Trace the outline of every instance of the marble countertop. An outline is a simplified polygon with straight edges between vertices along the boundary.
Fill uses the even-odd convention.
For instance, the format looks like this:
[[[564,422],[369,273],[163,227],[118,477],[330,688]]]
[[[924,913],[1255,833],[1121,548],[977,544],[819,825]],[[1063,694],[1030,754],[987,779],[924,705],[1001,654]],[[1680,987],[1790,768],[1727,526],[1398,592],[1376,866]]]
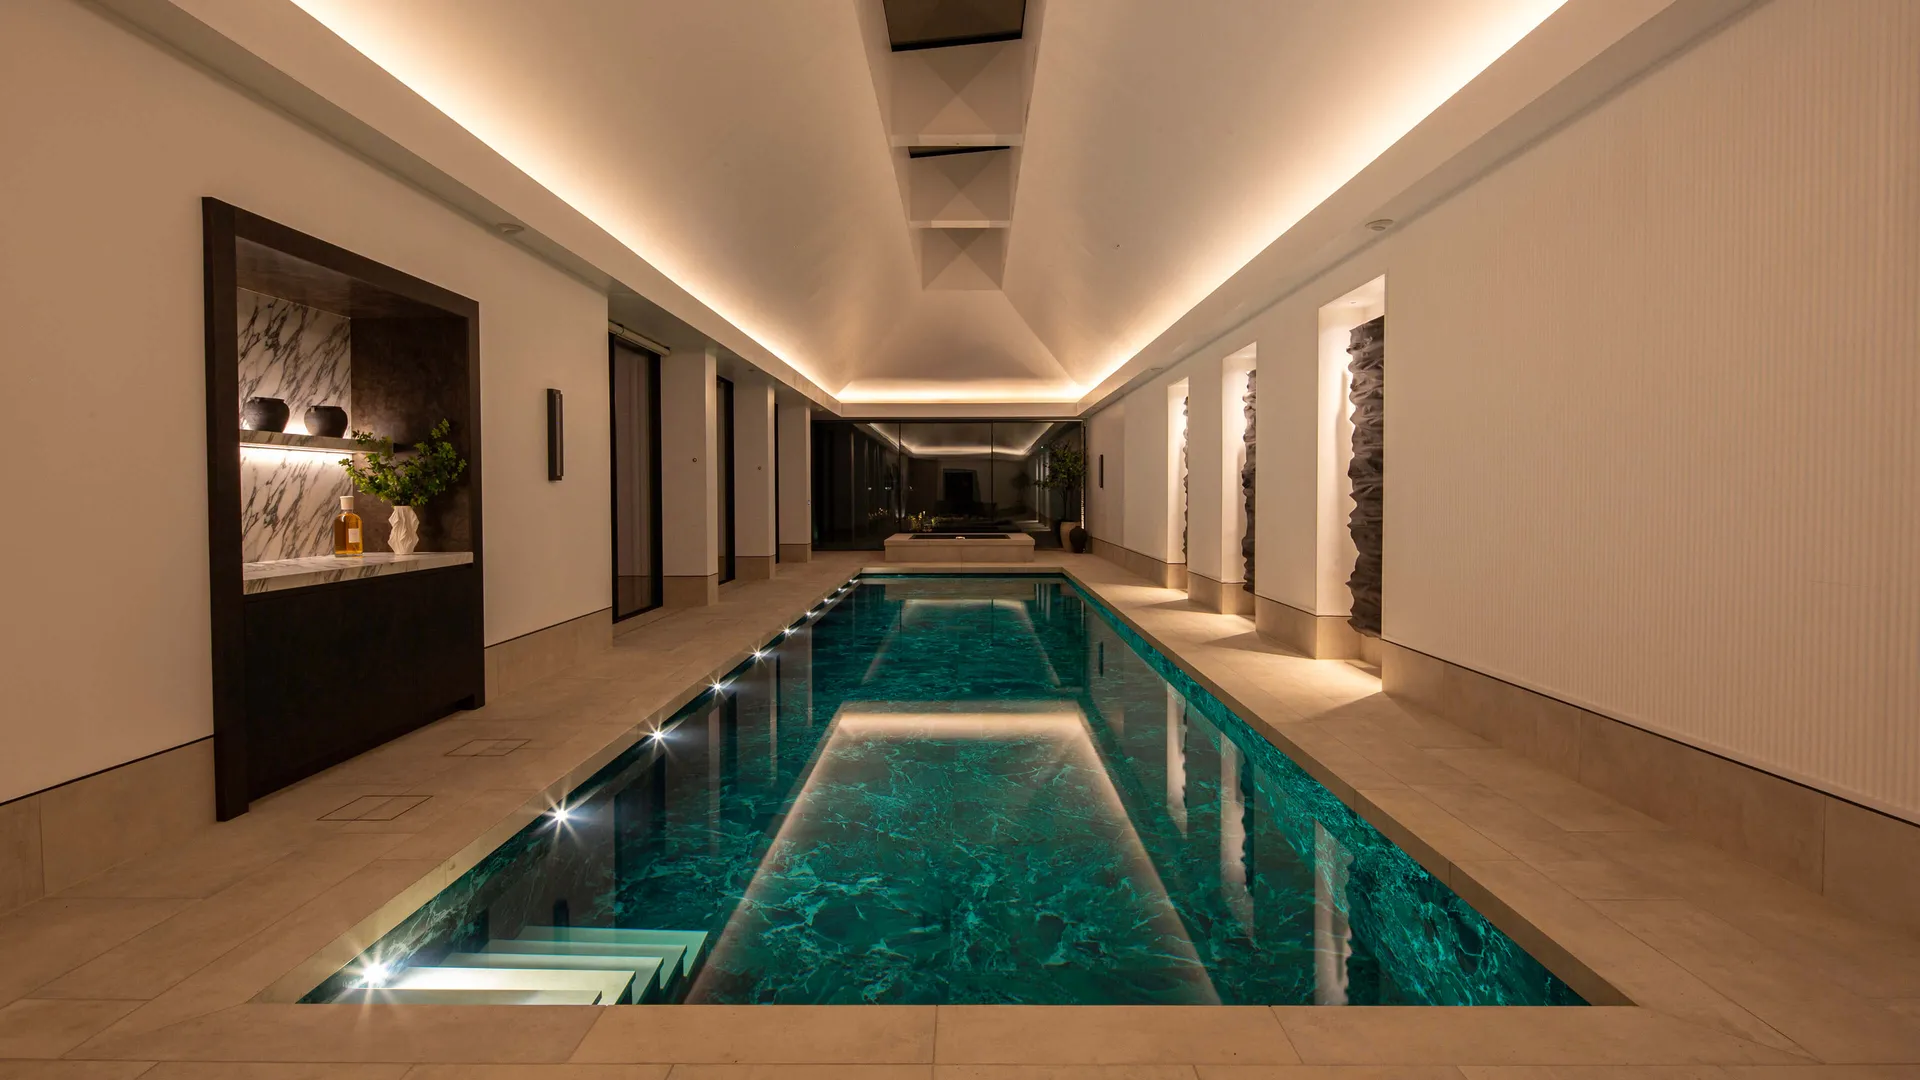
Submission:
[[[459,565],[469,564],[474,560],[471,552],[416,552],[411,554],[373,553],[352,557],[323,556],[249,563],[243,563],[243,587],[245,593],[250,594]]]

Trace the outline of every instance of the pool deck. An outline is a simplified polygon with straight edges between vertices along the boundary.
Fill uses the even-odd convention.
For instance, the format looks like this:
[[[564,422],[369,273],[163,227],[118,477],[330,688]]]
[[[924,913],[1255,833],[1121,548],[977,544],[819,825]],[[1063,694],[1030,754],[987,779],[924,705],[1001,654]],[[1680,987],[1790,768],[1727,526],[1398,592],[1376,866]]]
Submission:
[[[1063,569],[1591,1000],[1617,1002],[1588,1008],[1053,1007],[985,1006],[737,1007],[722,1006],[576,1007],[312,1006],[285,1004],[382,932],[848,576],[865,566],[896,573],[873,553],[820,553],[768,580],[725,587],[718,606],[674,612],[618,635],[611,650],[569,672],[436,723],[257,803],[254,811],[173,849],[130,862],[0,918],[0,1079],[251,1078],[646,1080],[1333,1080],[1551,1080],[1920,1077],[1920,941],[1847,914],[1810,892],[1720,852],[1381,693],[1378,680],[1354,663],[1303,659],[1257,637],[1248,619],[1207,613],[1099,558],[1043,552],[1033,565],[967,571]],[[320,820],[361,796],[424,796],[393,820]],[[527,740],[497,757],[457,752],[475,740]]]

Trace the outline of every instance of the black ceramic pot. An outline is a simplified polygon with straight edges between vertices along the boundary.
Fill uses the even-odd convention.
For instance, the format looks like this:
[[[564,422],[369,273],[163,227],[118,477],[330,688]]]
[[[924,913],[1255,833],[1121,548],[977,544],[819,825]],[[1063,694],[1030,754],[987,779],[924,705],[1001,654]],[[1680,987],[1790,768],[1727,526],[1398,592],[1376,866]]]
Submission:
[[[280,432],[284,431],[290,415],[289,407],[282,399],[271,397],[254,397],[247,400],[243,409],[243,426],[249,430]]]
[[[308,408],[305,414],[305,424],[308,434],[317,436],[334,437],[343,436],[347,429],[348,417],[344,409],[331,405],[313,405]]]
[[[1069,532],[1068,537],[1073,553],[1085,553],[1089,545],[1089,537],[1085,528],[1081,526],[1075,526]]]

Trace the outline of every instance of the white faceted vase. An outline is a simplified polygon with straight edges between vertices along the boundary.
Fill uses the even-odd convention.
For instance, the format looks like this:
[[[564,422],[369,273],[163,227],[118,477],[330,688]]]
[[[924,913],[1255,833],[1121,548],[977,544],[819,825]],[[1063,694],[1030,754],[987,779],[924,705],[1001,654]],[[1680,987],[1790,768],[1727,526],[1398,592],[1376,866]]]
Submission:
[[[389,520],[390,530],[388,539],[390,548],[393,553],[405,555],[413,553],[418,543],[418,531],[419,519],[416,511],[412,506],[394,506]]]

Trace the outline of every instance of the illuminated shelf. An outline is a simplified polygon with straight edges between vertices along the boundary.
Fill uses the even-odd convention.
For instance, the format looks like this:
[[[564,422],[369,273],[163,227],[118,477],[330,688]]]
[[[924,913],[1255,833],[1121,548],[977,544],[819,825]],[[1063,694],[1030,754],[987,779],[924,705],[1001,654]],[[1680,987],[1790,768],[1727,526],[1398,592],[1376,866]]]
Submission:
[[[240,429],[239,442],[242,447],[251,447],[331,453],[360,453],[364,452],[353,439],[317,436],[296,433]]]

